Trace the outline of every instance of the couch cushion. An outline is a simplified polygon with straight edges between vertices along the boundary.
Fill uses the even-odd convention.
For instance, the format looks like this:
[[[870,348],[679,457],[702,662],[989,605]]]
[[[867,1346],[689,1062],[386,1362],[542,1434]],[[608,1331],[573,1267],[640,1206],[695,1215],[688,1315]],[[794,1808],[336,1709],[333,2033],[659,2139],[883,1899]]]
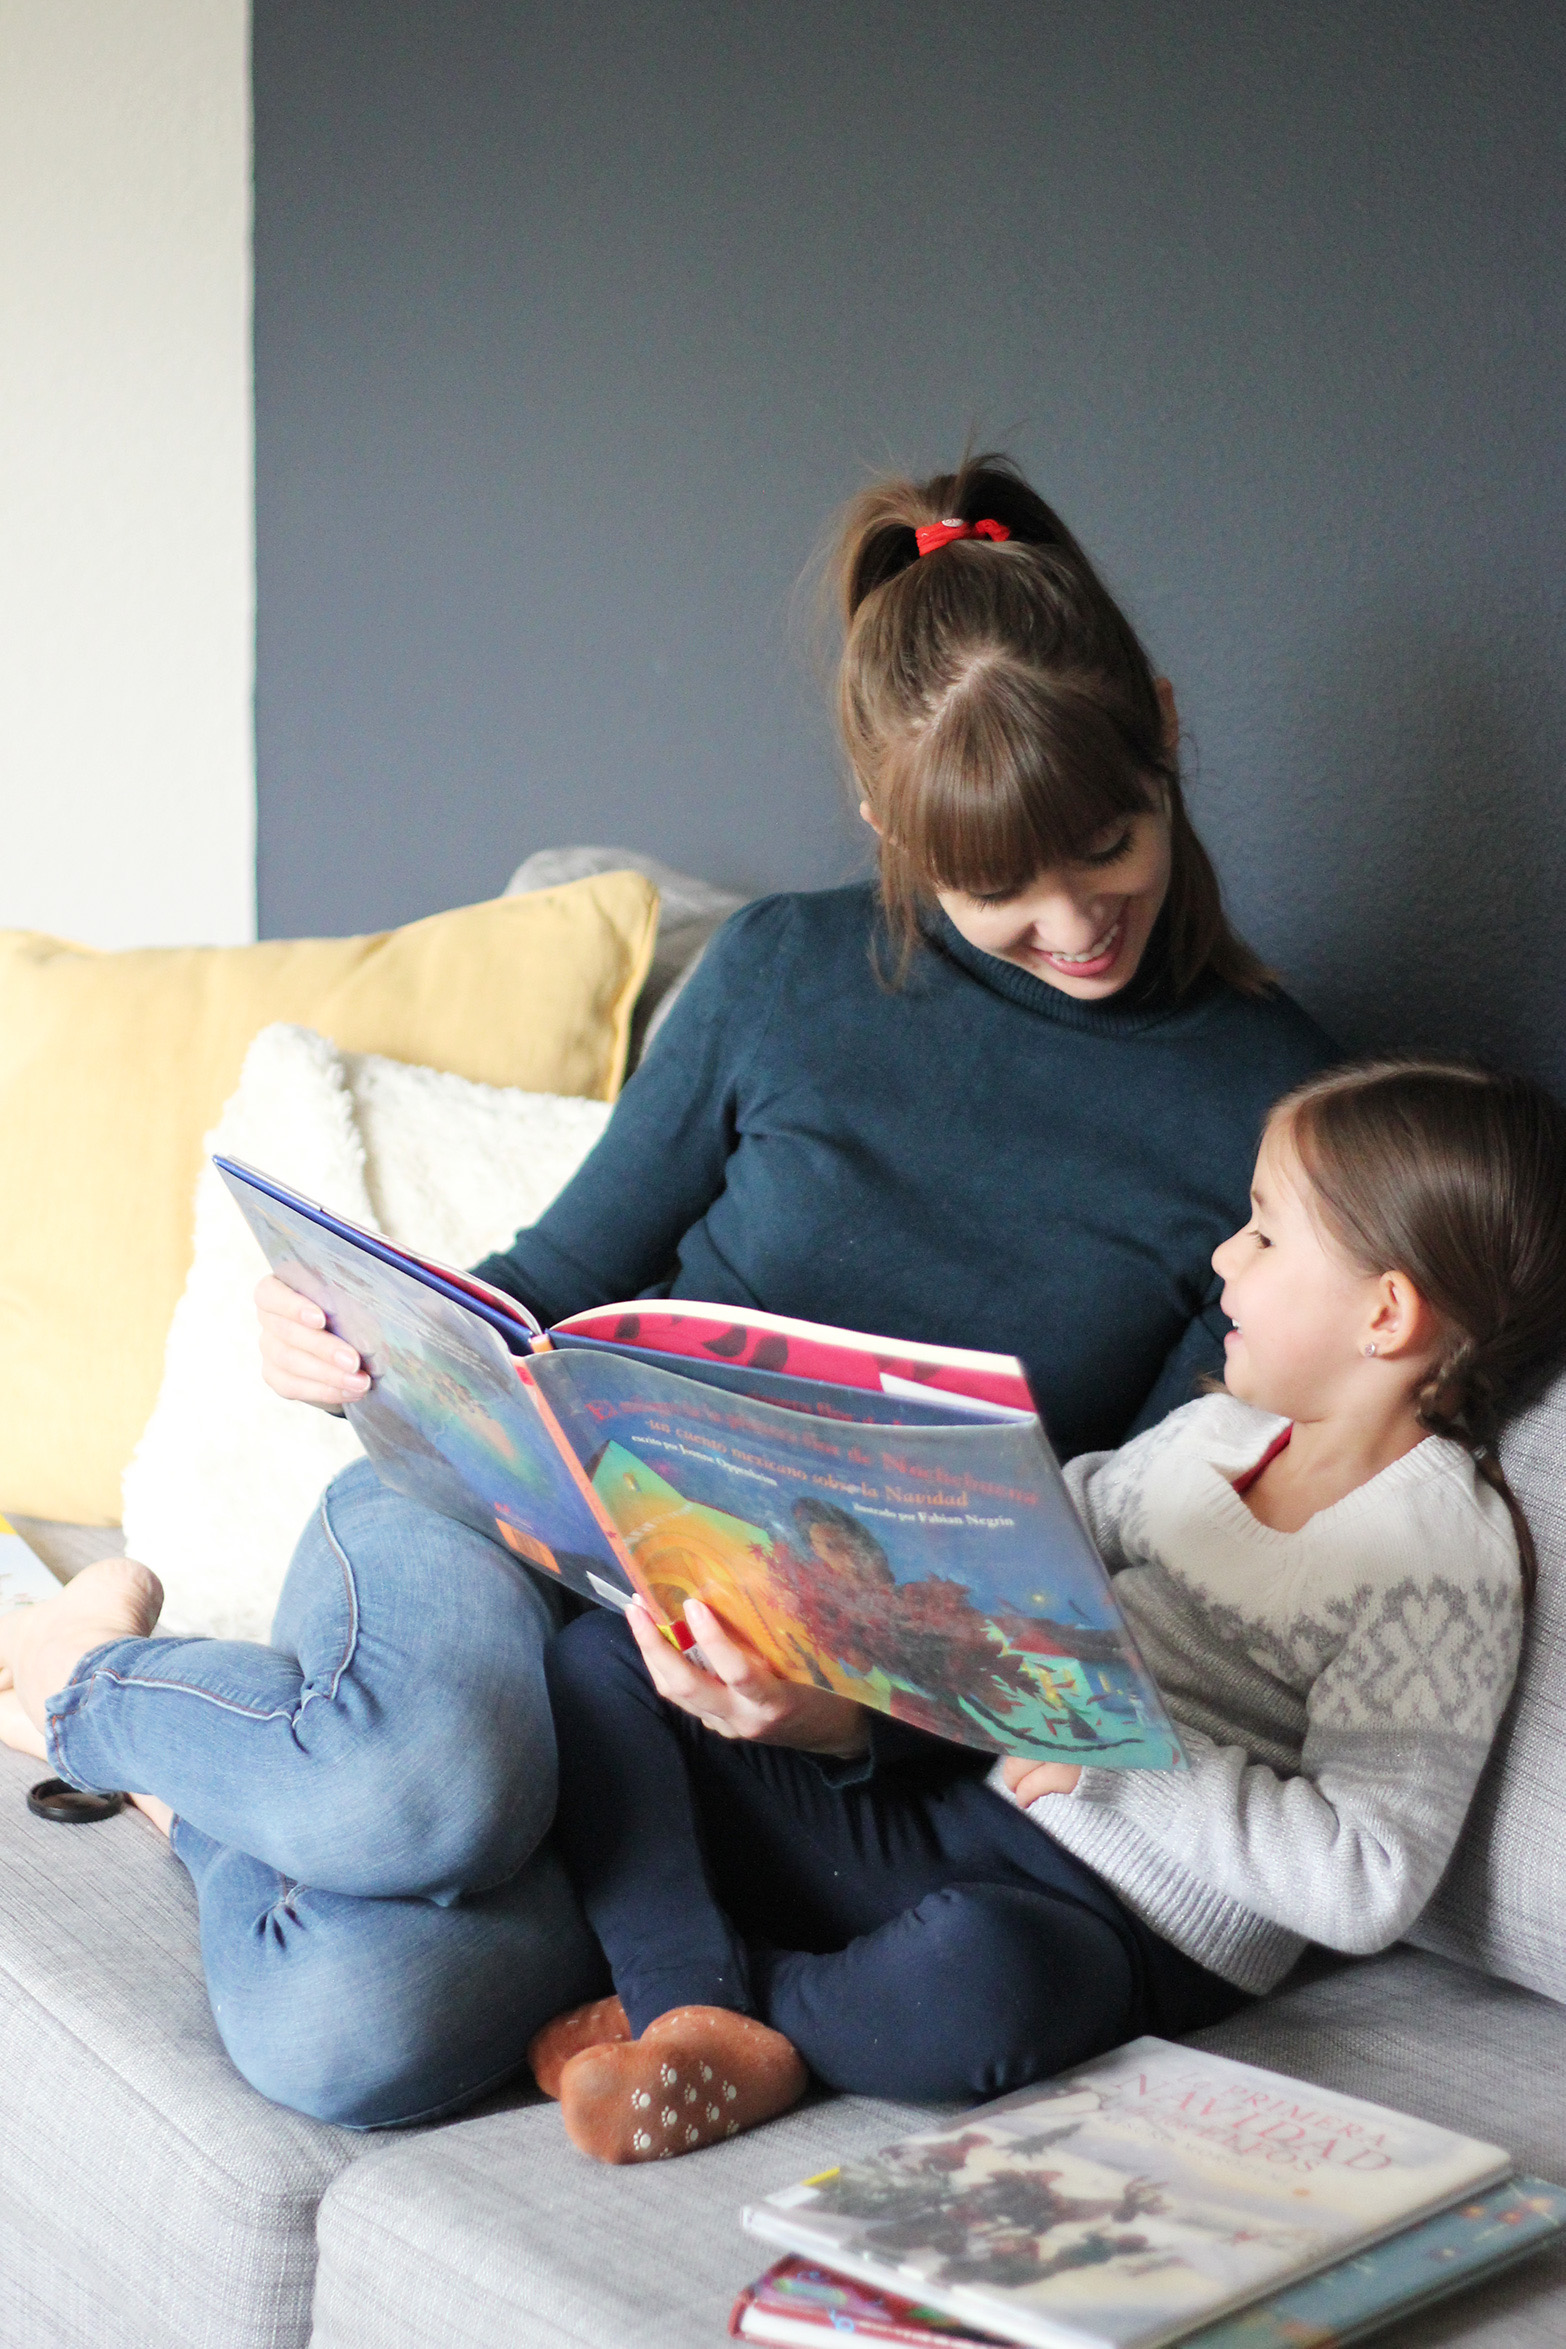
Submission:
[[[626,2349],[717,2349],[734,2292],[767,2264],[767,2250],[739,2229],[741,2204],[930,2122],[926,2110],[847,2099],[817,2103],[734,2144],[671,2163],[618,2171],[593,2164],[570,2148],[553,2107],[541,2106],[456,2123],[413,2143],[380,2142],[331,2186],[321,2206],[314,2349],[414,2349],[435,2339],[453,2349]],[[1311,1978],[1204,2036],[1222,2051],[1400,2107],[1511,2146],[1536,2171],[1566,2180],[1566,2010],[1432,1957],[1400,1952]],[[1458,2340],[1491,2349],[1553,2349],[1566,2335],[1566,2254],[1552,2254],[1445,2313],[1387,2337],[1389,2345]]]
[[[1508,1430],[1502,1453],[1507,1473],[1529,1519],[1539,1557],[1539,1584],[1516,1690],[1446,1877],[1412,1936],[1419,1944],[1566,2001],[1566,1670],[1566,1381],[1565,1376]]]
[[[0,1509],[42,1517],[117,1523],[121,1472],[155,1402],[167,1329],[191,1259],[194,1191],[205,1136],[236,1084],[247,1047],[260,1028],[282,1019],[314,1027],[344,1049],[429,1065],[486,1084],[612,1100],[624,1073],[631,1015],[652,954],[658,898],[644,876],[622,872],[443,914],[382,936],[101,954],[23,932],[0,932],[0,1448]]]
[[[267,1260],[215,1167],[207,1164],[196,1185],[194,1260],[168,1336],[158,1401],[122,1482],[126,1544],[164,1583],[163,1629],[265,1642],[294,1545],[325,1484],[361,1450],[346,1421],[282,1401],[264,1383],[252,1296]],[[422,1255],[464,1266],[509,1243],[518,1226],[535,1221],[596,1142],[612,1112],[604,1101],[494,1087],[378,1055],[345,1054],[310,1030],[281,1023],[263,1029],[248,1051],[239,1085],[209,1141],[212,1150],[264,1168],[316,1201]]]
[[[294,2349],[309,2338],[318,2196],[369,2141],[307,2121],[267,2104],[234,2072],[211,2022],[199,1957],[194,1898],[187,1876],[151,1825],[133,1811],[100,1825],[66,1828],[30,1817],[23,1796],[44,1766],[0,1749],[0,2333],[22,2349]]]
[[[925,2109],[825,2097],[730,2145],[665,2164],[609,2170],[572,2148],[553,2105],[541,2103],[457,2122],[416,2142],[378,2141],[366,2158],[364,2192],[329,2194],[319,2214],[320,2259],[312,2349],[486,2349],[692,2349],[721,2343],[728,2311],[739,2288],[769,2263],[767,2248],[740,2232],[739,2207],[854,2153],[869,2151],[929,2122]]]
[[[1332,1961],[1320,1972],[1197,2037],[1199,2043],[1335,2090],[1360,2095],[1501,2145],[1511,2151],[1520,2169],[1566,2183],[1566,2008],[1516,1987],[1404,1947],[1353,1965]],[[1462,2344],[1464,2349],[1557,2349],[1566,2338],[1566,2247],[1558,2243],[1506,2276],[1376,2337],[1390,2349],[1435,2349],[1436,2344]]]
[[[748,900],[638,851],[602,846],[579,845],[536,851],[518,867],[507,884],[507,894],[539,890],[595,874],[623,870],[639,871],[656,885],[660,901],[657,941],[652,963],[633,1019],[630,1066],[634,1068],[687,982],[715,930]]]

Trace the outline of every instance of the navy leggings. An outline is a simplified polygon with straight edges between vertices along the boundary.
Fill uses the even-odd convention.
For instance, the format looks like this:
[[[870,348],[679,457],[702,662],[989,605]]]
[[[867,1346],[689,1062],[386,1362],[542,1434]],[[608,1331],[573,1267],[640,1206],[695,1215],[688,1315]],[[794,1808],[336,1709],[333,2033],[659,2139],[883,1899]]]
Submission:
[[[1236,2011],[1244,1996],[1137,1922],[1103,1881],[981,1781],[992,1759],[877,1720],[874,1767],[824,1764],[793,1750],[722,1739],[657,1697],[623,1620],[597,1611],[568,1625],[545,1654],[561,1764],[556,1842],[606,1956],[634,2032],[677,2005],[709,2004],[753,2015],[787,2035],[820,2079],[838,2089],[923,2100],[975,2100],[1022,2087],[1146,2031],[1175,2037]]]

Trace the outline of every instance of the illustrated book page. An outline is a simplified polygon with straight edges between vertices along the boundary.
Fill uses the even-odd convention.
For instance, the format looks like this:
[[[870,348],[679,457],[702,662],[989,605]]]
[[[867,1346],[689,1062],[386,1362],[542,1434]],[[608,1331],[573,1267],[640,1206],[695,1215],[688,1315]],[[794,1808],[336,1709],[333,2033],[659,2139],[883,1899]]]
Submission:
[[[995,1751],[1135,1767],[1181,1767],[1180,1745],[1119,1613],[1108,1576],[1080,1522],[1036,1419],[862,1425],[707,1387],[619,1352],[564,1348],[530,1358],[523,1373],[547,1401],[662,1615],[678,1621],[687,1597],[701,1597],[782,1676],[828,1688],[945,1738]]]
[[[684,1603],[701,1597],[784,1678],[833,1690],[934,1734],[990,1751],[1125,1767],[1185,1767],[1180,1742],[1119,1611],[1109,1578],[1074,1508],[1036,1415],[1015,1405],[1027,1383],[1009,1358],[903,1347],[803,1325],[731,1320],[721,1308],[580,1316],[521,1355],[457,1295],[249,1174],[229,1167],[224,1175],[275,1271],[316,1302],[363,1361],[374,1383],[346,1414],[387,1484],[479,1531],[598,1603],[624,1606],[639,1595],[679,1646],[690,1647]]]

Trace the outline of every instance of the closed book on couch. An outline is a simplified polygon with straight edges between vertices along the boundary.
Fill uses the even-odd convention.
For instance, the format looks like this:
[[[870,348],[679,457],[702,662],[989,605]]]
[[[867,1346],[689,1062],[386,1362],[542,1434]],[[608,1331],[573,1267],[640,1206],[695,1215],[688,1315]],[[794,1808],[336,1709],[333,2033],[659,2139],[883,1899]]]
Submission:
[[[968,2326],[1041,2349],[1157,2349],[1490,2187],[1512,2168],[1502,2149],[1391,2111],[1200,2050],[1145,2037],[1056,2079],[770,2197],[743,2214],[750,2231],[798,2256],[955,2317]]]
[[[0,1611],[59,1595],[61,1584],[9,1521],[0,1515]]]
[[[1347,2349],[1406,2317],[1493,2277],[1557,2239],[1566,2228],[1566,2189],[1535,2177],[1517,2177],[1456,2205],[1318,2273],[1186,2335],[1179,2349]],[[849,2337],[903,2349],[961,2349],[962,2343],[992,2349],[1000,2336],[976,2332],[938,2311],[791,2257],[780,2261],[741,2293],[731,2314],[730,2331],[736,2338],[774,2345],[774,2349],[824,2349],[829,2339]]]

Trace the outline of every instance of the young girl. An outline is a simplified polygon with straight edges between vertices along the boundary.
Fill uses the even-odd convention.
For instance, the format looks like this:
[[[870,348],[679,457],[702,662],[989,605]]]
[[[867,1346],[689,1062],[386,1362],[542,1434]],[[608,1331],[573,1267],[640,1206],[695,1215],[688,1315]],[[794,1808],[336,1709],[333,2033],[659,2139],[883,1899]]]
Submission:
[[[1229,1330],[1224,1391],[1188,1405],[1119,1451],[1078,1457],[1066,1472],[1144,1654],[1184,1735],[1190,1771],[1159,1773],[979,1759],[880,1720],[819,1713],[820,1757],[726,1741],[700,1725],[716,1688],[640,1620],[583,1619],[555,1642],[549,1670],[562,1764],[558,1843],[611,1966],[617,1997],[560,2018],[534,2043],[534,2068],[580,2148],[610,2162],[663,2158],[732,2134],[794,2102],[811,2071],[839,2089],[930,2099],[992,2097],[1145,2031],[1182,2034],[1278,1983],[1308,1941],[1368,1954],[1404,1934],[1441,1877],[1511,1688],[1534,1569],[1533,1544],[1495,1452],[1500,1418],[1543,1382],[1566,1338],[1566,1112],[1535,1086],[1437,1062],[1354,1066],[1298,1087],[1272,1113],[1255,1171],[1250,1222],[1214,1252]],[[708,1609],[688,1612],[716,1676],[743,1675],[743,1659]]]

